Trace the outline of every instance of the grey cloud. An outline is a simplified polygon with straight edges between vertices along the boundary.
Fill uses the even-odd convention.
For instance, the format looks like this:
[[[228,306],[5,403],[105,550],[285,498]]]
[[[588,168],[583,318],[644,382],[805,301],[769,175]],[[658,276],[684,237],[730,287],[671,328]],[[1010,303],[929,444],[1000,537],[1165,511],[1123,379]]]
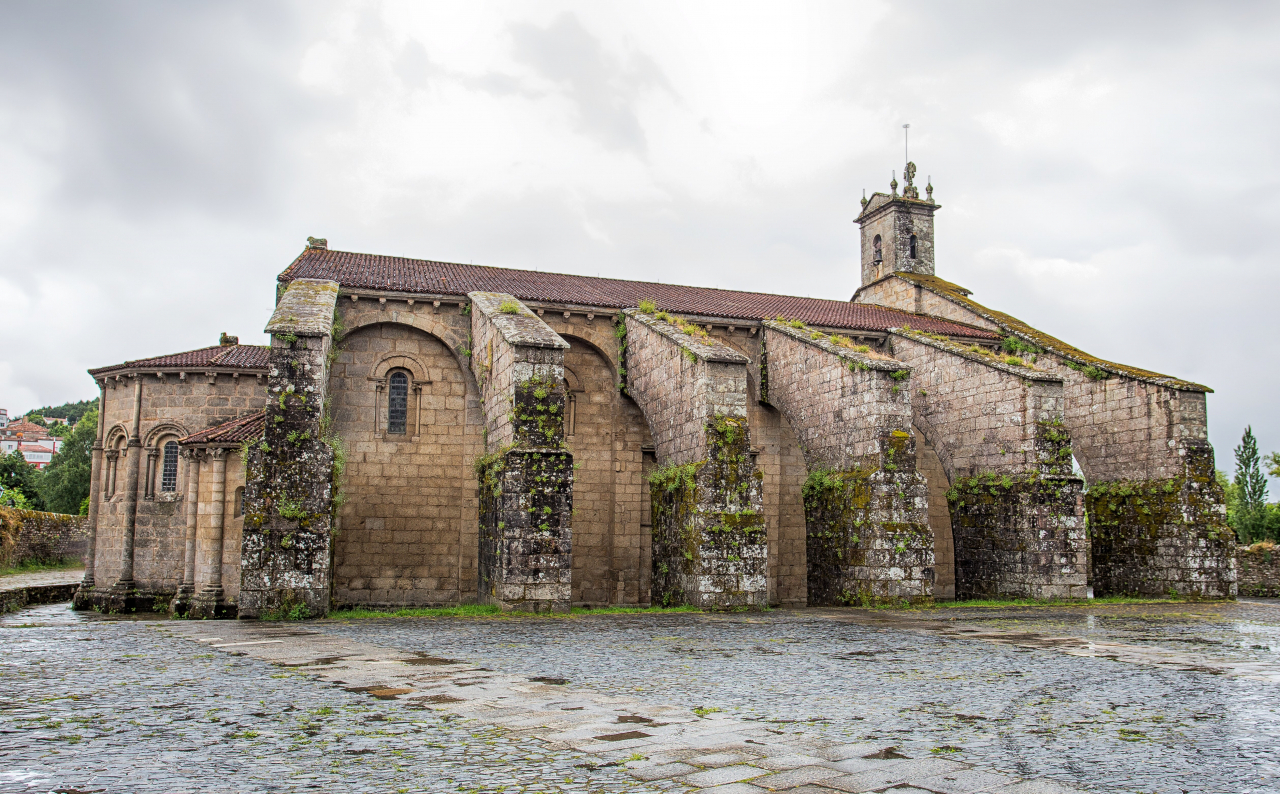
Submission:
[[[31,112],[51,101],[64,121],[65,144],[55,156],[62,176],[61,199],[72,204],[99,204],[123,212],[156,212],[186,207],[221,215],[260,213],[281,195],[277,187],[289,178],[289,139],[319,111],[296,84],[297,64],[307,25],[299,5],[274,3],[138,3],[18,2],[0,6],[0,70],[13,104]]]
[[[624,63],[607,51],[583,26],[574,14],[564,13],[546,28],[525,24],[510,25],[514,56],[547,79],[560,85],[577,110],[580,129],[610,149],[629,149],[641,154],[646,150],[646,138],[636,111],[636,104],[645,91],[655,88],[671,89],[660,69],[646,55],[634,54]]]

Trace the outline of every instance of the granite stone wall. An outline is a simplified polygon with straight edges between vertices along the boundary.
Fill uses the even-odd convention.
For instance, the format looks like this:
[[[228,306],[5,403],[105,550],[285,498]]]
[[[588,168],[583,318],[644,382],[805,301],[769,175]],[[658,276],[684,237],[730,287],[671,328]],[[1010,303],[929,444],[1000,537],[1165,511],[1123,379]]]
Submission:
[[[333,518],[335,452],[326,417],[331,330],[338,291],[337,282],[301,279],[290,282],[266,329],[271,335],[265,433],[261,442],[247,448],[238,615],[243,618],[325,615],[330,608],[330,571]]]
[[[1255,544],[1251,546],[1237,546],[1235,554],[1236,558],[1238,595],[1252,597],[1280,598],[1280,552],[1274,544]]]
[[[934,574],[933,539],[928,522],[927,484],[916,470],[915,440],[911,431],[910,371],[907,365],[842,338],[776,321],[765,321],[762,381],[769,382],[768,401],[778,407],[798,436],[809,472],[803,491],[806,519],[807,600],[812,606],[932,598]]]
[[[87,547],[88,533],[87,517],[16,509],[0,506],[0,567],[20,565],[29,562],[51,561],[82,558]]]
[[[1083,482],[1071,474],[1070,435],[1063,422],[1062,380],[1027,363],[1016,364],[980,350],[910,331],[897,331],[892,338],[894,356],[913,366],[912,385],[916,424],[928,437],[951,484],[948,494],[955,561],[955,598],[1002,597],[1086,597],[1088,584],[1090,547],[1084,523]]]
[[[1090,534],[1092,541],[1093,581],[1096,595],[1167,595],[1226,597],[1237,595],[1237,562],[1234,533],[1226,523],[1225,497],[1215,478],[1213,448],[1206,442],[1189,442],[1178,445],[1183,468],[1179,475],[1171,478],[1090,483],[1087,501]]]
[[[663,315],[626,310],[627,390],[644,412],[653,435],[658,466],[649,477],[652,502],[652,602],[666,604],[684,603],[707,607],[765,606],[768,600],[768,534],[763,515],[762,474],[757,467],[747,421],[748,384],[747,357],[691,327],[686,331]]]
[[[109,589],[122,572],[125,529],[131,504],[126,491],[131,467],[137,467],[134,525],[133,568],[134,581],[148,604],[155,599],[173,595],[182,581],[185,541],[186,466],[180,464],[178,481],[173,491],[164,491],[160,480],[163,445],[194,432],[262,410],[266,397],[266,373],[211,373],[195,368],[186,373],[138,374],[142,384],[139,424],[139,446],[129,447],[127,443],[134,410],[134,377],[108,377],[104,391],[104,457],[99,476],[99,497],[94,579],[97,590]]]
[[[475,292],[469,294],[472,310],[472,370],[481,388],[487,453],[477,465],[480,496],[478,573],[480,600],[510,609],[543,612],[566,612],[571,606],[573,561],[572,532],[574,463],[564,441],[566,400],[564,354],[570,345],[512,295]]]

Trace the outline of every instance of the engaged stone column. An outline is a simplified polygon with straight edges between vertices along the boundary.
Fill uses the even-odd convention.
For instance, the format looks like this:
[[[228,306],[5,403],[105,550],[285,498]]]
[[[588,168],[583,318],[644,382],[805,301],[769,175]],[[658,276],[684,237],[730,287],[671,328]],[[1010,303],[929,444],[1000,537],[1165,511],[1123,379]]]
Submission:
[[[334,501],[334,439],[324,438],[324,417],[332,327],[339,286],[337,282],[298,278],[288,284],[265,331],[271,334],[265,431],[262,441],[249,447],[247,456],[239,611],[239,617],[318,617],[329,610],[330,556]]]
[[[191,602],[189,614],[192,619],[210,619],[230,616],[224,597],[222,582],[223,554],[223,533],[225,518],[225,505],[226,461],[227,449],[216,448],[208,451],[211,460],[209,484],[209,518],[210,536],[208,565],[209,571],[208,579]]]
[[[905,364],[838,335],[827,335],[800,325],[766,320],[762,341],[761,381],[769,387],[764,399],[782,413],[797,435],[809,474],[804,489],[808,599],[810,605],[843,605],[932,598],[934,582],[934,538],[928,523],[927,483],[916,470],[915,438],[912,432],[911,369]]]
[[[481,600],[507,609],[540,612],[569,611],[571,597],[573,460],[564,443],[565,394],[563,356],[569,345],[515,297],[506,294],[470,292],[472,319],[471,365],[481,391],[485,421],[486,454],[476,465],[480,486],[479,592]]]
[[[91,464],[88,524],[89,535],[84,559],[85,567],[85,574],[81,584],[74,597],[73,603],[74,609],[86,609],[92,606],[91,592],[95,586],[95,575],[98,515],[102,492],[101,482],[103,474],[105,413],[106,414],[105,385],[99,382],[100,392],[97,429],[91,453]]]
[[[645,413],[655,442],[659,468],[649,477],[652,508],[652,596],[654,604],[687,604],[704,607],[767,606],[767,531],[762,515],[762,473],[757,469],[747,422],[747,357],[717,342],[698,327],[664,313],[626,309],[626,388]]]
[[[195,573],[200,473],[200,451],[188,448],[181,451],[182,458],[186,461],[187,483],[185,510],[186,525],[185,530],[183,581],[179,588],[170,608],[175,615],[186,615],[190,607],[192,598],[195,594]]]
[[[1064,404],[1062,379],[1026,359],[962,344],[909,329],[892,329],[893,355],[911,366],[915,423],[928,435],[950,480],[948,495],[955,553],[957,599],[993,597],[1082,598],[1087,596],[1090,548],[1084,520],[1083,482],[1072,474],[1070,435],[1063,420]]]
[[[102,606],[107,612],[118,613],[137,611],[143,605],[133,577],[135,533],[142,448],[140,436],[142,393],[142,375],[136,373],[134,385],[134,402],[131,426],[125,452],[126,473],[123,532],[120,576],[101,600]]]

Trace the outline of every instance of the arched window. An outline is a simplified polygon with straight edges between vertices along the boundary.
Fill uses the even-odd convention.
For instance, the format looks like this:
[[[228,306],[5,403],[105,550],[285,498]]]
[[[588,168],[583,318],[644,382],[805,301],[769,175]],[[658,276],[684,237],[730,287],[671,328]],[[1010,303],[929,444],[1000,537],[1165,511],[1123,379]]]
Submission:
[[[393,434],[404,434],[406,430],[408,394],[408,375],[402,371],[395,371],[390,375],[389,382],[388,415],[387,432]]]
[[[917,258],[917,239],[916,235],[912,234],[909,240],[909,256],[912,260]]]
[[[243,516],[244,510],[244,487],[237,487],[234,492],[234,496],[233,517],[239,517]]]
[[[873,239],[873,261],[878,264],[883,261],[882,250],[882,240],[880,235],[876,235]]]
[[[177,441],[171,440],[163,446],[163,459],[161,473],[161,492],[176,492],[178,477],[178,466],[179,450]]]

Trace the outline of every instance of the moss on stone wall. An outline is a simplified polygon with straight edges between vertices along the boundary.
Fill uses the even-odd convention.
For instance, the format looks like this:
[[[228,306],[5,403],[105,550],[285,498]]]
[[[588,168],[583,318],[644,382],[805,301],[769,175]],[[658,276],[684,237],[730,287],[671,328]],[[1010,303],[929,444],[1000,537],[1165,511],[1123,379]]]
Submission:
[[[925,514],[925,482],[915,471],[912,436],[904,431],[890,431],[881,440],[880,466],[841,470],[822,468],[811,471],[801,489],[806,519],[806,543],[809,604],[814,605],[865,605],[905,601],[917,603],[931,601],[933,580],[933,536]]]
[[[762,475],[756,468],[750,452],[746,418],[716,415],[705,427],[708,456],[707,460],[659,468],[649,476],[653,520],[653,600],[665,606],[685,604],[708,607],[762,606],[765,593],[761,591],[767,562],[767,540],[761,502]]]
[[[564,447],[564,409],[566,398],[564,382],[554,382],[551,378],[535,377],[516,384],[511,416],[514,429],[515,446],[521,448],[558,449]]]
[[[1096,595],[1197,595],[1217,597],[1231,595],[1235,536],[1225,519],[1225,495],[1213,475],[1212,461],[1198,460],[1199,444],[1187,453],[1186,474],[1182,477],[1141,481],[1116,481],[1091,484],[1086,499],[1089,533],[1092,546],[1094,583]]]
[[[988,473],[956,480],[947,495],[951,515],[955,560],[956,597],[961,599],[1011,596],[1036,598],[1085,597],[1088,580],[1088,546],[1081,504],[1082,481],[1072,476]]]

